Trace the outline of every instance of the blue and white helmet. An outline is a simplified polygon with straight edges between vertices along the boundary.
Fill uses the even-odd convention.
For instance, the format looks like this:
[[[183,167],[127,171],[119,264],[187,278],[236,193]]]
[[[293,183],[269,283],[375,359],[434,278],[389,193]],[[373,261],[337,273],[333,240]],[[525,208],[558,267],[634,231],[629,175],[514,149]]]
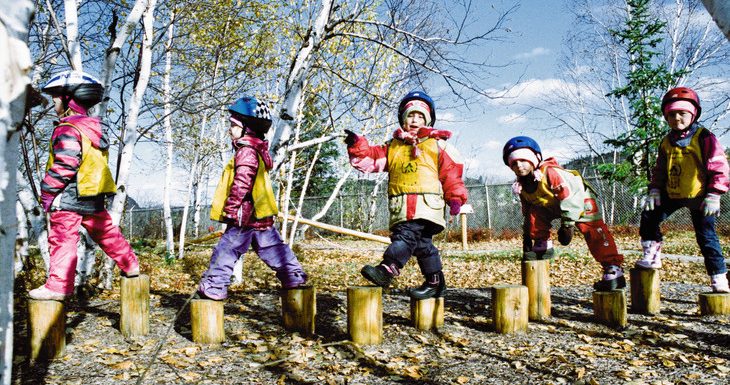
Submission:
[[[68,70],[52,76],[50,80],[42,89],[43,92],[53,96],[57,96],[71,98],[84,107],[89,108],[98,103],[102,100],[104,92],[104,87],[98,79],[91,75],[81,71]]]
[[[270,128],[272,123],[271,113],[266,103],[258,100],[254,97],[244,96],[232,104],[228,109],[232,115],[245,123],[247,127],[260,134],[266,134]]]

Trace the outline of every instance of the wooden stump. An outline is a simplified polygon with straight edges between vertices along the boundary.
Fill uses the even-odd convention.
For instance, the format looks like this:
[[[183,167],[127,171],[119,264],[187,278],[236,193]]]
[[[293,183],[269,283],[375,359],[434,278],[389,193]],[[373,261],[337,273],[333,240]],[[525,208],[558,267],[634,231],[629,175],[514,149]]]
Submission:
[[[551,315],[550,269],[550,260],[535,260],[533,261],[522,261],[522,284],[527,286],[529,299],[528,314],[529,320],[543,320]]]
[[[528,320],[528,316],[529,296],[527,287],[520,285],[494,285],[491,290],[492,294],[493,322],[496,332],[503,334],[523,332],[527,330]]]
[[[730,293],[719,293],[709,292],[699,294],[699,303],[701,315],[730,315]]]
[[[444,300],[443,296],[438,298],[431,298],[420,300],[412,298],[410,303],[411,319],[414,327],[420,330],[429,330],[436,329],[444,325]]]
[[[380,344],[382,341],[382,331],[383,327],[382,316],[382,288],[374,286],[358,286],[354,287],[348,287],[347,291],[348,315],[348,332],[352,341],[359,344]]]
[[[617,327],[624,328],[627,324],[627,315],[626,296],[624,290],[613,290],[611,291],[597,291],[593,292],[593,307],[594,315],[597,321],[613,327]]]
[[[194,342],[205,344],[220,344],[225,340],[224,325],[224,302],[205,299],[193,299],[190,304],[192,337]]]
[[[28,330],[30,342],[30,360],[49,360],[62,356],[65,350],[66,339],[65,341],[66,314],[63,302],[50,300],[40,300],[28,299],[28,306],[29,311],[28,324]]]
[[[310,336],[314,334],[315,330],[316,306],[316,289],[311,286],[305,286],[292,289],[281,289],[281,300],[283,325],[286,330],[299,332],[305,335]]]
[[[138,275],[140,276],[130,278],[124,277],[121,278],[120,300],[120,331],[126,337],[144,336],[149,333],[149,292],[150,283],[149,276],[145,275]]]
[[[658,269],[631,268],[630,274],[631,310],[636,313],[645,314],[658,314],[660,311],[660,275]]]

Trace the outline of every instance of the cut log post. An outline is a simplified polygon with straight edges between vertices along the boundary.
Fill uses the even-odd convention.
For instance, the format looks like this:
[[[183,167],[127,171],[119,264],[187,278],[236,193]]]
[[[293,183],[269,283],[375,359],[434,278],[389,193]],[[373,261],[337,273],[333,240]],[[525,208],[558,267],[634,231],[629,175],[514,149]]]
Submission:
[[[596,320],[609,326],[622,328],[627,325],[627,315],[626,296],[624,290],[614,290],[610,291],[593,291],[593,309]]]
[[[496,332],[502,334],[526,332],[528,324],[528,312],[529,300],[528,287],[521,285],[494,285],[491,290],[492,294],[493,322]]]
[[[352,341],[359,344],[380,344],[382,341],[382,331],[383,327],[382,314],[382,288],[373,286],[358,286],[354,287],[348,287],[347,291],[348,315],[348,332]]]
[[[699,294],[699,306],[701,315],[730,315],[730,293],[721,293],[709,292]]]
[[[532,261],[522,261],[522,284],[528,288],[529,303],[528,310],[528,314],[529,320],[543,320],[551,315],[550,268],[550,260],[536,260]]]
[[[49,360],[62,356],[65,350],[66,341],[65,338],[66,314],[63,302],[50,300],[40,300],[28,299],[28,306],[29,313],[28,322],[28,326],[30,338],[30,361],[43,360]]]
[[[467,214],[463,213],[460,214],[461,230],[462,246],[462,250],[467,251],[468,249],[468,245],[467,241],[468,237],[468,233]]]
[[[204,344],[220,344],[225,340],[224,325],[224,302],[205,299],[193,299],[190,304],[192,337],[194,342]]]
[[[443,296],[438,298],[431,298],[419,300],[412,298],[410,303],[411,319],[414,327],[420,330],[431,330],[439,328],[444,325],[444,300]]]
[[[658,314],[660,311],[660,274],[658,269],[631,268],[630,271],[630,280],[631,308],[632,312],[642,314]]]
[[[313,335],[315,331],[316,305],[316,289],[312,286],[307,286],[290,289],[281,289],[281,300],[283,325],[286,330],[298,332],[304,335],[309,336]]]
[[[149,312],[150,302],[149,294],[150,280],[148,275],[140,275],[131,278],[121,277],[120,301],[120,332],[126,337],[143,336],[149,334]]]

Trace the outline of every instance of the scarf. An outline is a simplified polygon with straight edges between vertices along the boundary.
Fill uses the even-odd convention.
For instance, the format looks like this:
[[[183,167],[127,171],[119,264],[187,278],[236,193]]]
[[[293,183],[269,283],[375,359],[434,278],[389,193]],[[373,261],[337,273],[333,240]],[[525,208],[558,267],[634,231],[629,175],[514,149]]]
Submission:
[[[412,158],[418,158],[420,155],[420,151],[417,146],[421,142],[429,138],[433,138],[445,140],[449,139],[452,135],[450,131],[444,130],[439,130],[428,127],[421,127],[414,135],[400,128],[394,131],[393,138],[403,141],[403,142],[412,146]]]

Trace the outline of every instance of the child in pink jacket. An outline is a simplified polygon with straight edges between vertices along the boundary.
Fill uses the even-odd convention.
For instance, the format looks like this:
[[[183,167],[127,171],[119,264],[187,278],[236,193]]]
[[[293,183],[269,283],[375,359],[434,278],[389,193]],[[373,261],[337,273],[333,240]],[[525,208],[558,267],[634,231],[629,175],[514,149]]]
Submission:
[[[289,246],[283,242],[278,231],[274,226],[274,217],[278,212],[268,172],[272,167],[272,160],[268,151],[268,143],[264,138],[272,123],[268,106],[252,97],[242,97],[229,107],[230,117],[230,134],[235,154],[225,169],[215,192],[211,209],[211,219],[228,224],[213,252],[208,270],[203,275],[197,293],[198,298],[221,300],[227,298],[227,292],[235,263],[252,247],[262,261],[274,271],[284,289],[300,287],[306,283],[307,277],[301,265]]]
[[[82,225],[104,252],[117,263],[124,276],[131,277],[139,275],[139,264],[136,256],[122,234],[118,226],[114,225],[104,206],[105,197],[112,195],[116,192],[116,186],[107,163],[109,145],[98,118],[88,116],[87,110],[101,101],[103,94],[103,85],[91,75],[78,71],[67,71],[53,77],[42,90],[52,96],[60,121],[56,125],[51,137],[51,146],[46,174],[41,183],[41,205],[48,214],[50,223],[48,239],[50,252],[49,276],[45,284],[29,292],[30,298],[45,300],[63,300],[73,293],[77,258],[78,228]]]
[[[643,250],[643,256],[635,265],[640,268],[661,268],[661,249],[663,237],[660,228],[661,222],[674,212],[683,207],[688,207],[694,228],[697,242],[704,257],[705,265],[713,292],[730,292],[725,261],[715,228],[716,219],[720,211],[720,198],[730,187],[730,169],[723,147],[711,132],[697,123],[701,110],[699,97],[694,90],[686,87],[677,87],[667,92],[662,101],[662,111],[667,122],[671,129],[661,142],[656,163],[652,171],[652,178],[648,187],[649,193],[645,200],[640,226],[641,243]]]

